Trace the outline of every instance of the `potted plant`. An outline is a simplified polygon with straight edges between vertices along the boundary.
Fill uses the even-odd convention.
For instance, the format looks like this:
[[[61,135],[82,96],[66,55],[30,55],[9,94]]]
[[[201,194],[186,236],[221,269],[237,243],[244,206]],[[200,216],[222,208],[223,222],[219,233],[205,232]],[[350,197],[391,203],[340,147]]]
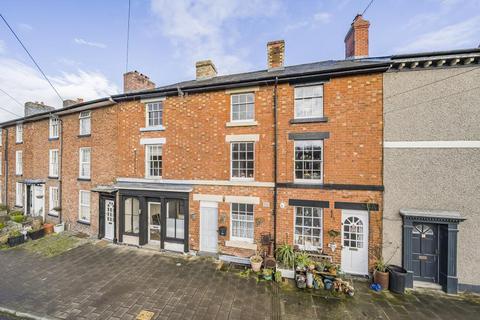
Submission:
[[[332,229],[328,231],[328,236],[329,234],[330,241],[328,245],[328,247],[333,251],[331,252],[335,252],[337,245],[335,241],[336,238],[341,235],[340,231]]]
[[[56,233],[60,233],[64,231],[64,223],[60,223],[55,225],[54,226],[54,232]]]
[[[266,269],[263,269],[262,275],[264,279],[269,281],[272,280],[273,272],[273,270],[269,268],[264,268]]]
[[[312,262],[308,253],[303,251],[304,252],[297,253],[295,257],[295,260],[296,270],[301,271],[305,270],[308,266],[310,266]]]
[[[306,279],[305,275],[301,274],[298,274],[296,277],[296,284],[298,288],[302,289],[306,288]]]
[[[374,271],[373,275],[374,279],[374,283],[376,283],[380,285],[382,289],[388,289],[389,285],[389,274],[387,270],[388,265],[387,265],[384,260],[382,256],[375,262],[374,267]]]
[[[25,238],[23,234],[18,230],[11,230],[9,233],[8,241],[7,241],[9,246],[11,247],[19,245],[24,243],[25,242]]]
[[[276,270],[280,272],[282,277],[289,278],[293,279],[295,275],[294,269],[293,269],[295,261],[295,253],[292,245],[284,244],[277,248],[276,253],[277,262],[278,262]]]
[[[252,269],[254,272],[258,272],[262,269],[261,268],[262,265],[263,259],[258,253],[251,257],[250,256],[250,261],[252,268]]]
[[[44,229],[42,228],[38,228],[40,229],[33,229],[28,231],[28,237],[32,240],[36,240],[44,236]]]
[[[20,214],[11,215],[10,218],[13,222],[19,223],[23,223],[25,221],[25,217],[20,213]]]
[[[44,223],[44,229],[45,231],[44,230],[45,235],[53,233],[54,229],[54,225],[50,223],[46,223],[45,225]]]

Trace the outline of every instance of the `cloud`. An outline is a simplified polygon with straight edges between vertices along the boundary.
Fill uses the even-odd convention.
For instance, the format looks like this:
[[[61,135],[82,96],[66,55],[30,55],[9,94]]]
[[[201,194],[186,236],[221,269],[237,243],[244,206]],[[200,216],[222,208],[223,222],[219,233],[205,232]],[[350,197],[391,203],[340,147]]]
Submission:
[[[449,25],[431,32],[429,32],[419,35],[415,40],[408,44],[394,49],[395,52],[409,52],[430,51],[450,49],[461,48],[477,47],[479,41],[478,34],[478,30],[480,30],[480,16],[476,16],[465,21]]]
[[[314,20],[321,23],[325,24],[330,22],[331,16],[331,14],[326,12],[319,12],[314,15]]]
[[[36,69],[17,60],[4,58],[0,58],[0,87],[21,103],[28,101],[42,101],[49,105],[56,107],[61,107],[61,102],[56,94]],[[119,88],[113,83],[108,80],[102,73],[98,72],[87,71],[79,69],[75,72],[63,72],[55,76],[47,75],[64,99],[74,99],[80,97],[89,100],[111,95],[119,92]],[[18,114],[23,115],[23,108],[4,94],[0,92],[0,106],[8,109]],[[14,118],[14,116],[0,109],[0,122]]]
[[[33,27],[30,25],[26,23],[21,23],[17,26],[19,26],[19,28],[25,31],[29,31],[33,30]]]
[[[2,40],[0,40],[0,54],[4,54],[6,51],[6,46],[4,41]]]
[[[251,66],[247,58],[249,53],[248,49],[238,49],[238,40],[241,35],[241,23],[248,23],[248,19],[272,16],[278,8],[277,2],[273,0],[254,0],[250,1],[232,0],[227,1],[217,0],[152,0],[151,5],[152,11],[159,19],[161,32],[168,38],[174,46],[177,56],[185,60],[185,73],[192,77],[194,73],[194,61],[212,58],[220,73],[232,73],[248,70]]]
[[[107,47],[106,44],[97,42],[93,42],[87,41],[81,38],[75,38],[74,41],[76,44],[89,46],[94,47],[101,48],[103,49]]]

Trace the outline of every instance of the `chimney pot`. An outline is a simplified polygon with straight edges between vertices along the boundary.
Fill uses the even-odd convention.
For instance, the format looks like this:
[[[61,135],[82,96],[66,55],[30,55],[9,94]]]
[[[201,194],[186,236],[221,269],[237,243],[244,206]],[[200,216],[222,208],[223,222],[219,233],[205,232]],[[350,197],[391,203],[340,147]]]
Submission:
[[[126,73],[123,75],[124,83],[124,93],[153,89],[155,88],[155,83],[150,80],[149,77],[135,70]]]
[[[268,70],[271,71],[280,70],[284,68],[285,50],[285,41],[283,40],[277,40],[275,41],[271,41],[267,43],[267,62]]]
[[[204,61],[200,61],[196,62],[196,80],[203,80],[212,78],[216,76],[217,76],[217,72],[216,68],[214,64],[211,60],[202,60]]]
[[[357,58],[368,57],[369,53],[369,31],[370,21],[363,19],[362,14],[357,14],[353,21],[344,41],[345,43],[345,55],[346,59],[353,59]]]

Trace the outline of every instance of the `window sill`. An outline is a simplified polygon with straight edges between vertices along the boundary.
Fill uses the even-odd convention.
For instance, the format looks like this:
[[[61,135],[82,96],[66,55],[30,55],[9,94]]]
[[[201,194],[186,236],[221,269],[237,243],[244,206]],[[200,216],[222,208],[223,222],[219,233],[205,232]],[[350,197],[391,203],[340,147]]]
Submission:
[[[59,140],[59,137],[49,137],[48,141],[49,140],[50,141],[54,141]]]
[[[22,175],[24,174],[15,174],[15,176],[20,177],[24,176]]]
[[[291,124],[295,124],[312,123],[324,123],[328,122],[328,118],[326,117],[313,117],[311,118],[304,118],[292,119],[288,122]]]
[[[231,176],[230,181],[237,182],[253,182],[256,180],[253,178],[240,178],[232,177]]]
[[[77,181],[83,181],[87,182],[91,181],[91,178],[77,178]]]
[[[81,220],[77,220],[77,223],[80,224],[88,226],[92,225],[91,224],[90,222]]]
[[[323,185],[323,181],[319,180],[294,180],[294,184],[303,185]]]
[[[48,176],[48,179],[58,180],[60,178],[57,176]]]
[[[257,250],[257,245],[253,243],[246,241],[235,240],[225,241],[225,246],[238,248],[245,249],[253,250]]]
[[[47,215],[51,217],[59,218],[57,217],[59,217],[58,213],[53,213],[49,212]]]
[[[80,134],[76,137],[80,138],[84,138],[91,137],[91,134]]]
[[[153,126],[155,127],[150,127],[140,128],[140,132],[144,132],[159,131],[164,131],[166,128],[163,126]]]
[[[258,122],[256,121],[231,121],[226,123],[226,127],[238,127],[253,126],[257,126],[258,124]]]
[[[16,142],[16,144],[23,144],[23,141],[19,142]]]

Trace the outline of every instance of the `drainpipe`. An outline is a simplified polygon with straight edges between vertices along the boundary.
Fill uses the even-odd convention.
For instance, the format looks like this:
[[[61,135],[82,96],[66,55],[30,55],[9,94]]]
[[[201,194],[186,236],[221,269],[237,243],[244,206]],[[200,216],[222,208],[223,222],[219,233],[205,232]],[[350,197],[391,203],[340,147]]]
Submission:
[[[273,251],[274,257],[276,251],[277,233],[277,139],[278,141],[277,134],[277,91],[278,77],[275,78],[274,89],[273,101],[274,117],[274,192],[273,203],[274,235],[273,234],[274,241],[274,253]]]
[[[58,181],[59,189],[59,205],[60,209],[59,216],[59,223],[62,223],[63,214],[62,195],[63,194],[62,189],[62,173],[63,153],[63,121],[59,116],[58,119],[60,126],[60,131],[59,140],[60,138],[59,163]]]
[[[5,145],[3,155],[4,156],[5,170],[4,175],[5,173],[5,189],[4,187],[5,193],[5,203],[7,206],[7,212],[8,210],[8,178],[9,174],[8,169],[9,165],[8,167],[8,135],[9,131],[8,128],[5,128]],[[1,167],[0,169],[1,171]]]

